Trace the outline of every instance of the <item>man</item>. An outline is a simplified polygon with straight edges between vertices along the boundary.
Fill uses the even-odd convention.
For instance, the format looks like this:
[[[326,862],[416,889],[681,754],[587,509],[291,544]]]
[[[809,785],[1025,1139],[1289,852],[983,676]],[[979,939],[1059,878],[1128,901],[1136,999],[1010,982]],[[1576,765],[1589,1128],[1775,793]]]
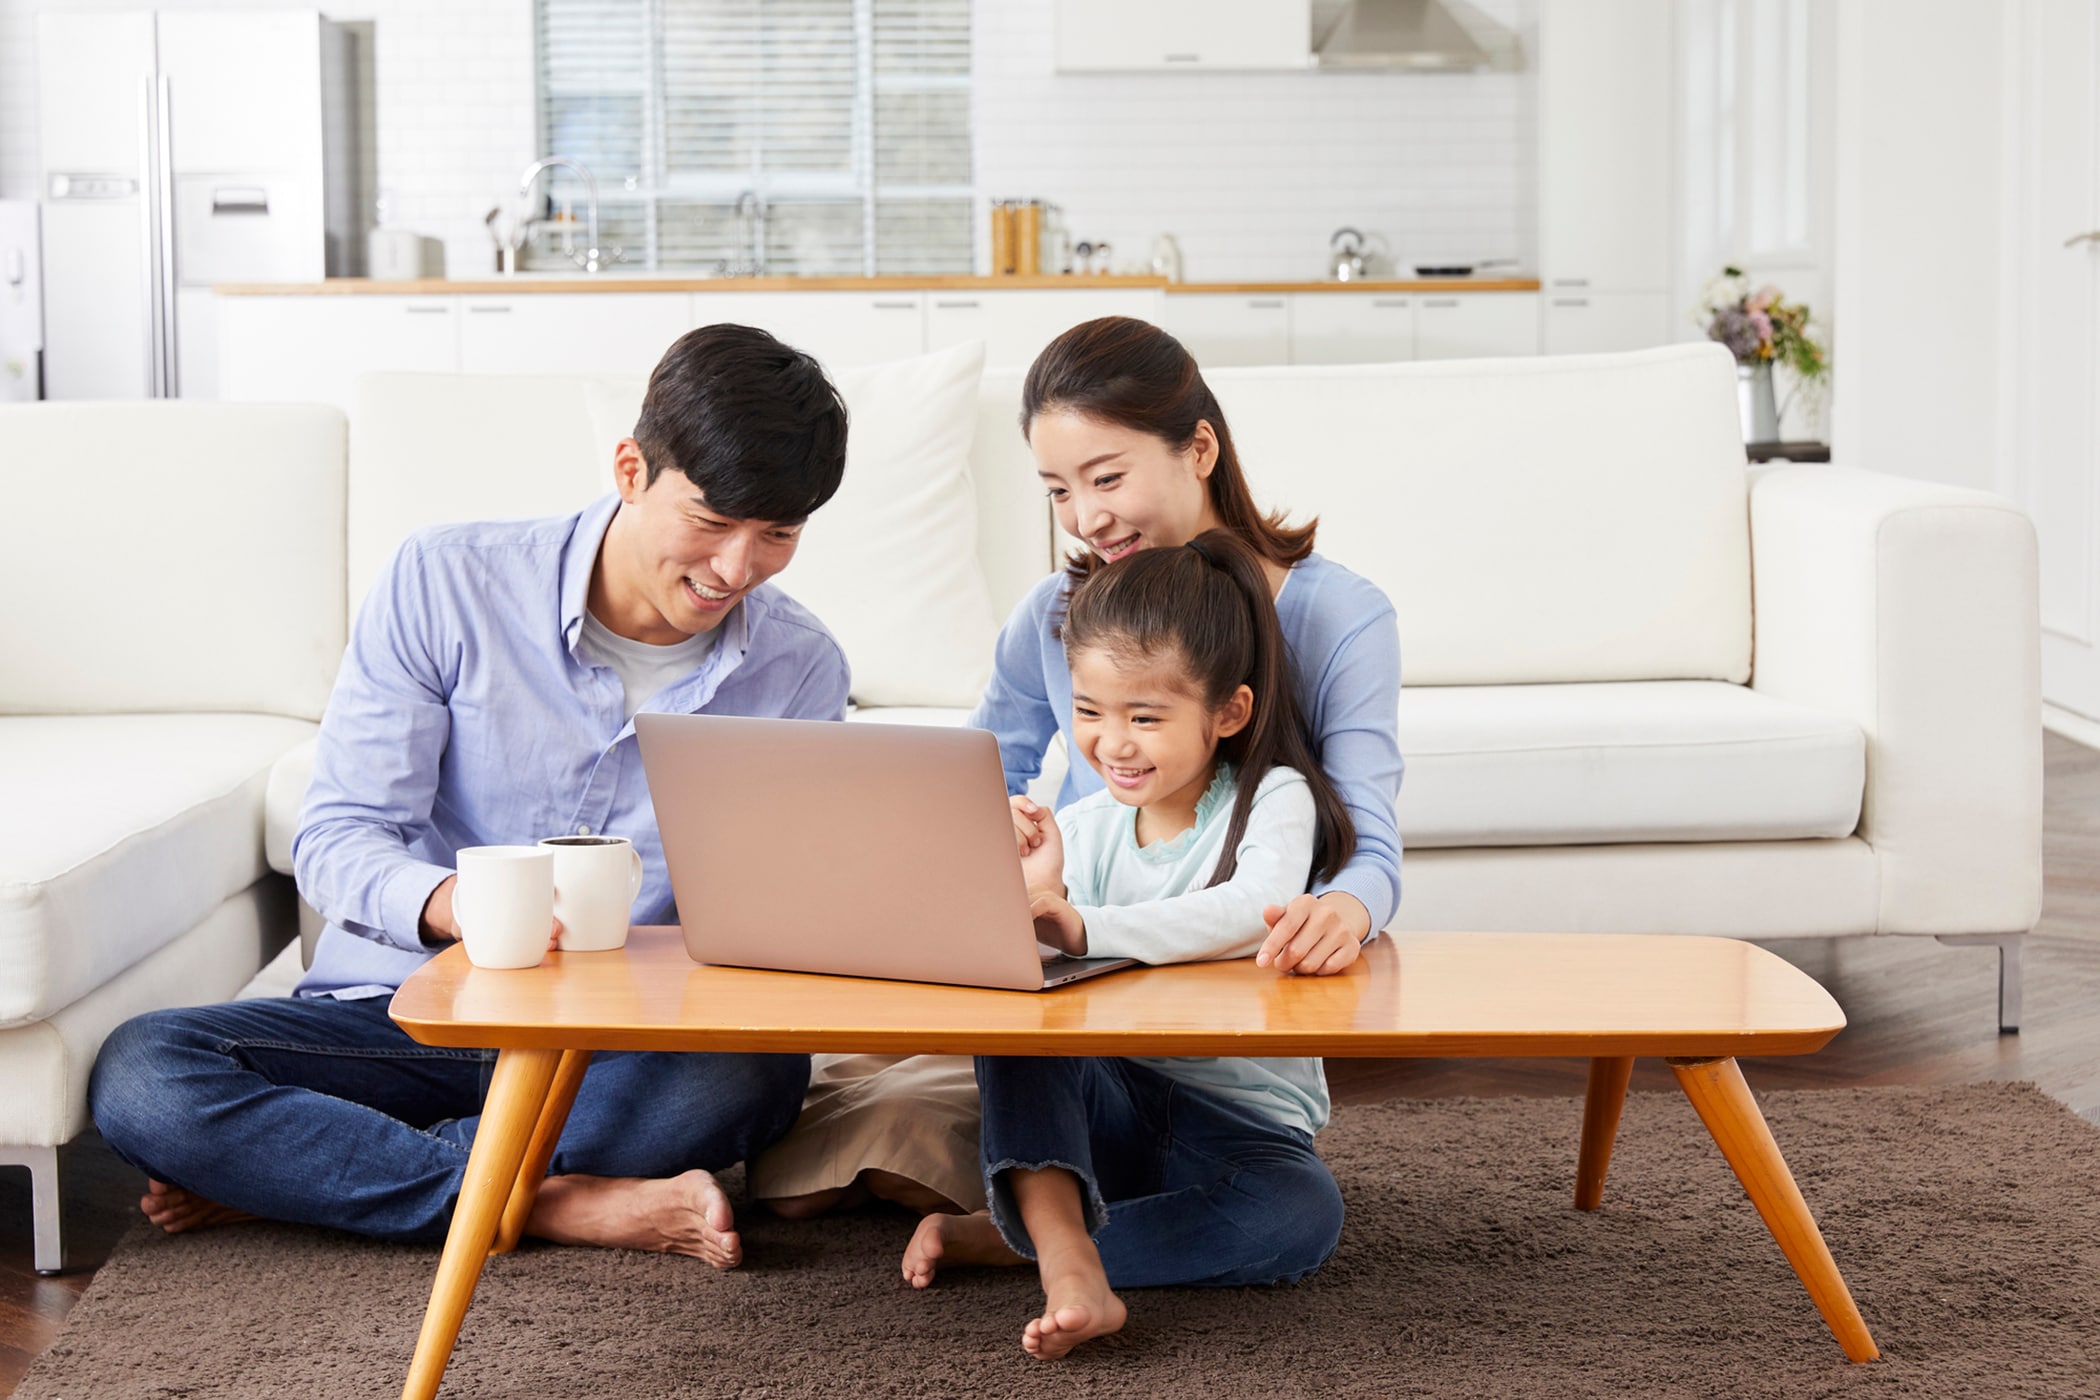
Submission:
[[[812,614],[765,584],[792,560],[804,521],[836,491],[845,465],[845,408],[815,361],[757,330],[722,324],[687,333],[655,368],[634,434],[615,450],[615,495],[566,518],[436,527],[409,538],[364,603],[325,717],[293,857],[300,891],[329,923],[294,997],[156,1012],[127,1022],[106,1042],[89,1087],[92,1112],[107,1142],[152,1179],[141,1209],[171,1233],[257,1214],[401,1240],[442,1240],[459,1191],[494,1053],[421,1046],[387,1018],[391,992],[442,945],[455,939],[453,852],[468,846],[602,832],[630,837],[646,863],[637,921],[676,918],[631,718],[637,710],[842,720],[849,676],[842,650]],[[807,1056],[600,1053],[587,1073],[526,1231],[554,1241],[684,1252],[726,1269],[742,1259],[731,1210],[711,1173],[761,1151],[794,1123],[807,1082]]]

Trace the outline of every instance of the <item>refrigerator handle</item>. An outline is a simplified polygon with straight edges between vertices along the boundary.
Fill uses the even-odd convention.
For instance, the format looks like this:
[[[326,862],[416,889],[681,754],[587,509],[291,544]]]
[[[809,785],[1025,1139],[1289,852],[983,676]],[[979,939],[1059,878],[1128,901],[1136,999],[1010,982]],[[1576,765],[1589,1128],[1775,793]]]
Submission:
[[[162,378],[165,398],[175,398],[180,396],[177,301],[177,261],[172,150],[171,89],[169,76],[159,73],[156,77],[156,199],[159,228],[159,257]]]
[[[139,108],[140,163],[139,206],[141,214],[142,290],[146,323],[145,350],[145,381],[148,398],[163,397],[160,268],[159,208],[156,190],[156,80],[151,71],[141,77]]]

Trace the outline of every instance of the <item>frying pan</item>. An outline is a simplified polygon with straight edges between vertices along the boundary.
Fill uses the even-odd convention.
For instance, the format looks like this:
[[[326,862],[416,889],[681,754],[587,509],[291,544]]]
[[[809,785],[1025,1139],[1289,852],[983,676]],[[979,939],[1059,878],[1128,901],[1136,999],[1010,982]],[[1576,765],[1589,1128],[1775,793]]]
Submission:
[[[1518,260],[1514,258],[1495,258],[1471,263],[1449,263],[1415,264],[1413,270],[1417,276],[1425,278],[1463,278],[1485,269],[1516,265]]]

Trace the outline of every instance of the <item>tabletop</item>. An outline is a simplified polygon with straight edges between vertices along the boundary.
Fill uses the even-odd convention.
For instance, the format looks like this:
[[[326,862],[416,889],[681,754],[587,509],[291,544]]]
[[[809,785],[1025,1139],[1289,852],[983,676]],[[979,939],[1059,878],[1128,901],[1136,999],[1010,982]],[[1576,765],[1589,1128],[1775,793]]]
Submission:
[[[415,1040],[444,1046],[788,1052],[1389,1057],[1462,1056],[1784,1055],[1817,1051],[1845,1025],[1844,1014],[1820,984],[1772,953],[1735,939],[1650,935],[1419,933],[1383,936],[1346,973],[1330,977],[1282,976],[1247,959],[1131,969],[1043,992],[1006,991],[702,965],[691,960],[676,927],[635,927],[624,950],[551,954],[536,968],[518,971],[475,968],[455,944],[412,975],[392,999],[391,1015]]]

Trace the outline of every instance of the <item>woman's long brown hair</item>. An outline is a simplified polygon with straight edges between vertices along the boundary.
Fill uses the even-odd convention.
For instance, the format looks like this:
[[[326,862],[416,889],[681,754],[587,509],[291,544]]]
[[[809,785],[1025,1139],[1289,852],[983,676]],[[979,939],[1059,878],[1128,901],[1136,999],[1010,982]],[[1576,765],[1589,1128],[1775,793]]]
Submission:
[[[1235,766],[1238,793],[1211,886],[1230,880],[1260,782],[1276,766],[1296,768],[1310,784],[1316,809],[1315,874],[1329,880],[1346,864],[1354,849],[1355,833],[1347,809],[1314,755],[1295,698],[1289,657],[1260,555],[1235,531],[1214,528],[1184,547],[1151,547],[1099,568],[1072,592],[1059,632],[1068,660],[1083,650],[1100,650],[1115,658],[1177,659],[1200,700],[1214,712],[1244,683],[1253,695],[1249,724],[1219,742],[1219,753]]]
[[[1293,527],[1282,511],[1262,512],[1254,502],[1221,408],[1190,353],[1170,333],[1146,321],[1125,317],[1105,317],[1082,323],[1061,334],[1036,357],[1025,378],[1019,422],[1025,438],[1039,413],[1066,410],[1156,437],[1178,452],[1189,449],[1200,423],[1209,422],[1218,443],[1218,457],[1206,484],[1210,503],[1222,528],[1232,531],[1268,562],[1286,568],[1304,559],[1313,550],[1317,519]],[[1092,551],[1081,551],[1066,562],[1075,580],[1082,579],[1103,563]]]

